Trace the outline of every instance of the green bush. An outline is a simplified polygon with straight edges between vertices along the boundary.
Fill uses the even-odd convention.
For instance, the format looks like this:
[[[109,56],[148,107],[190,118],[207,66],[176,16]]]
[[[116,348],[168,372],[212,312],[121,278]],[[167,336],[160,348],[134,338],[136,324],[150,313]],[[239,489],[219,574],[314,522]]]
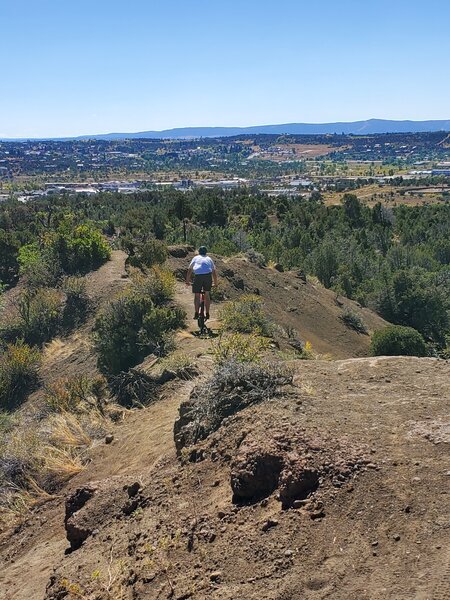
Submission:
[[[171,331],[175,330],[184,324],[186,315],[182,308],[165,305],[174,286],[174,279],[172,275],[164,271],[154,270],[148,278],[140,277],[133,283],[132,287],[107,304],[98,316],[95,325],[95,344],[98,355],[99,369],[108,374],[116,374],[133,366],[142,360],[148,353],[164,354],[167,345],[170,340],[167,335]]]
[[[42,287],[51,287],[57,285],[59,279],[61,275],[61,266],[57,257],[52,256],[45,248],[42,249],[35,243],[22,246],[19,250],[18,254],[19,272],[21,276],[25,278],[26,284],[29,289],[36,289]]]
[[[86,282],[84,278],[72,276],[65,279],[62,285],[62,289],[66,297],[64,308],[63,321],[65,327],[71,328],[83,322],[89,309],[90,304],[90,300],[87,294],[86,287]]]
[[[424,339],[418,331],[410,327],[399,326],[395,325],[391,325],[383,329],[376,331],[372,337],[370,349],[371,354],[375,356],[380,355],[385,355],[394,356],[398,355],[417,356],[425,356],[427,353]]]
[[[163,305],[173,298],[176,282],[172,272],[154,266],[146,275],[138,274],[133,277],[133,287],[137,295],[149,298],[157,305]]]
[[[19,251],[18,260],[20,267],[20,274],[26,276],[30,283],[31,287],[50,285],[55,285],[55,280],[61,273],[72,274],[82,272],[87,272],[98,267],[109,259],[111,251],[107,241],[101,233],[91,224],[74,225],[72,217],[65,217],[61,222],[56,230],[43,237],[37,242],[22,246]]]
[[[8,344],[0,357],[0,410],[8,410],[20,403],[25,395],[33,386],[37,380],[37,373],[40,360],[40,353],[21,341],[14,344]]]
[[[265,314],[263,310],[263,302],[260,297],[253,295],[243,295],[238,300],[230,302],[221,309],[220,316],[224,329],[235,332],[242,333],[252,333],[269,336],[272,334],[272,326]]]
[[[46,288],[40,288],[34,291],[30,290],[25,290],[19,298],[18,303],[19,320],[16,326],[20,335],[28,344],[35,345],[39,345],[51,339],[56,335],[61,325],[64,303],[62,293],[56,289]]]
[[[255,334],[245,335],[238,333],[233,334],[221,337],[212,344],[212,350],[215,364],[220,364],[232,360],[238,363],[247,362],[260,362],[263,352],[267,350],[269,346],[268,340]]]
[[[156,239],[150,239],[142,244],[138,249],[137,253],[140,263],[145,266],[150,267],[155,265],[164,263],[168,255],[168,250],[165,243]]]
[[[49,246],[60,262],[64,272],[69,273],[86,272],[96,268],[109,259],[111,251],[109,246],[106,240],[102,234],[90,224],[79,225],[73,228],[64,224],[58,230],[55,236],[52,237]]]

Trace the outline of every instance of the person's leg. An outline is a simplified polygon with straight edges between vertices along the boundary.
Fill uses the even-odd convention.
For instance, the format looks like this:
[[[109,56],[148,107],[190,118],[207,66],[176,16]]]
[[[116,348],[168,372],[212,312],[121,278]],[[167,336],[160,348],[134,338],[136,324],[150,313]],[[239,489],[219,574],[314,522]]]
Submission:
[[[194,300],[195,314],[194,318],[198,318],[198,314],[200,309],[200,293],[195,293]]]
[[[205,305],[206,319],[209,319],[210,303],[210,293],[209,291],[205,291],[204,296],[205,294]]]

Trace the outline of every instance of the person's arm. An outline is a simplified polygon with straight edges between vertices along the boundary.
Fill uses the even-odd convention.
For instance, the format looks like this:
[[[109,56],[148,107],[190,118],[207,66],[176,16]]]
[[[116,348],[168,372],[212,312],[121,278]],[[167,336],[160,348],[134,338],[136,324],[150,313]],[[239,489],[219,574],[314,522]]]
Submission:
[[[218,286],[217,273],[214,262],[213,262],[211,258],[212,274],[212,275],[214,286]]]
[[[190,265],[187,272],[186,276],[186,280],[185,284],[189,286],[191,283],[191,281],[193,269],[192,265]]]

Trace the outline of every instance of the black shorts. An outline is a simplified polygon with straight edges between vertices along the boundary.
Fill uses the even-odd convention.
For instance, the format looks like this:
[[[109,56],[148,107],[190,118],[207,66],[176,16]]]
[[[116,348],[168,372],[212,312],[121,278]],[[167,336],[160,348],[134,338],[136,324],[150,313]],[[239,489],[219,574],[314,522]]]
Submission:
[[[201,293],[202,290],[206,292],[210,291],[212,287],[212,273],[206,274],[200,274],[194,275],[194,281],[193,279],[192,289],[193,293]]]

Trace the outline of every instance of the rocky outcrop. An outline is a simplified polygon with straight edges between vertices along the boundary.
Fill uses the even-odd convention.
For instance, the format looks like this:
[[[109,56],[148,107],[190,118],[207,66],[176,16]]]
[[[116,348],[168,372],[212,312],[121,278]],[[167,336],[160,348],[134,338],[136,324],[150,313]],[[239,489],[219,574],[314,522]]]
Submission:
[[[135,481],[126,481],[122,478],[112,478],[101,482],[95,482],[79,488],[66,499],[64,524],[65,522],[66,536],[70,544],[70,551],[76,550],[95,532],[100,530],[103,525],[115,519],[130,515],[140,506],[146,505],[146,499],[142,492],[140,483]]]
[[[279,394],[280,387],[291,382],[293,376],[286,370],[274,365],[270,368],[264,368],[258,365],[237,363],[228,363],[217,369],[211,379],[199,386],[195,387],[187,401],[182,402],[179,408],[179,416],[174,425],[174,438],[177,454],[181,455],[183,448],[193,445],[206,438],[220,427],[224,420],[252,405]]]
[[[188,254],[194,251],[194,247],[189,245],[171,245],[173,246],[168,246],[168,249],[169,255],[175,258],[184,258],[188,256]]]

